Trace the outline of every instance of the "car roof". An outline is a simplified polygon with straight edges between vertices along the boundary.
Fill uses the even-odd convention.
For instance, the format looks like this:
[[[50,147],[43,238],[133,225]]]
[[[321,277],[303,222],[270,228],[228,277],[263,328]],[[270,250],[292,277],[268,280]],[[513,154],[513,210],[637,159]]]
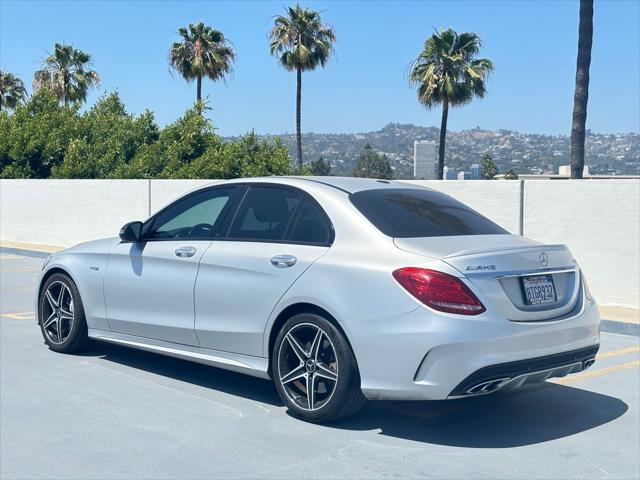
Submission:
[[[305,183],[312,183],[318,186],[322,185],[328,188],[341,191],[348,194],[354,193],[365,190],[389,188],[425,188],[420,186],[398,181],[367,178],[351,177],[315,176],[291,176],[285,177],[274,176],[270,177],[237,178],[226,182],[233,183],[254,183],[258,182],[275,183],[303,187]]]

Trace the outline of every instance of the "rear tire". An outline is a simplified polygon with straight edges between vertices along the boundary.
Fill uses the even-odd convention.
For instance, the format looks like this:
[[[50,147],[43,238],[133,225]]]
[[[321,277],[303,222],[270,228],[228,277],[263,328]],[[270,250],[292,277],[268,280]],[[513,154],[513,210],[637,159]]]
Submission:
[[[356,361],[350,346],[344,336],[331,322],[319,315],[308,313],[302,313],[293,316],[284,324],[276,338],[272,353],[271,372],[278,392],[282,400],[293,415],[306,421],[318,423],[332,421],[351,416],[358,412],[366,402],[360,388],[360,379]]]
[[[51,350],[61,353],[72,353],[77,352],[87,347],[89,343],[88,332],[83,305],[79,292],[74,282],[66,274],[56,273],[47,279],[42,288],[39,300],[39,322],[42,334],[45,342]]]

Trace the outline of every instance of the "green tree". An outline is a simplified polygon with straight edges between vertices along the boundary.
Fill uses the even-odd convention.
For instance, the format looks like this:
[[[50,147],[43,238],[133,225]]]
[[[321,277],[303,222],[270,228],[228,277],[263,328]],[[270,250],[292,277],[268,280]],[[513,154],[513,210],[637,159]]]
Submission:
[[[80,115],[78,104],[67,106],[61,104],[51,91],[44,89],[37,92],[24,104],[18,104],[14,112],[0,111],[0,175],[4,178],[196,178],[231,178],[251,176],[289,175],[308,172],[293,170],[288,148],[280,139],[262,141],[253,132],[235,141],[223,141],[215,132],[212,123],[198,112],[199,102],[179,119],[162,129],[157,127],[152,113],[147,111],[137,116],[129,114],[116,92],[103,97],[91,108]]]
[[[232,142],[221,142],[214,146],[209,147],[202,156],[185,165],[178,174],[179,177],[188,178],[233,178],[257,176],[290,175],[294,173],[292,167],[288,149],[278,138],[273,141],[259,140],[256,134],[252,132]]]
[[[366,144],[364,148],[359,155],[355,167],[352,172],[353,177],[362,177],[384,179],[393,179],[393,172],[388,157],[380,154],[373,149],[370,144]]]
[[[506,172],[505,173],[504,178],[507,180],[516,180],[519,178],[518,174],[512,169],[510,169]]]
[[[70,142],[79,136],[79,128],[77,112],[78,106],[62,106],[50,91],[44,90],[32,95],[26,103],[17,105],[15,110],[10,116],[5,112],[0,113],[0,159],[1,177],[6,178],[48,178],[53,168],[62,162]]]
[[[591,60],[593,29],[593,0],[580,0],[579,29],[578,49],[577,60],[571,138],[571,178],[582,178],[584,167],[586,125],[589,81],[589,72]]]
[[[214,81],[222,79],[232,71],[232,64],[236,58],[236,53],[234,48],[221,32],[201,22],[178,29],[178,33],[183,39],[179,42],[173,43],[169,52],[169,63],[188,83],[196,79],[196,101],[202,101],[202,78],[206,77]],[[201,111],[201,107],[197,106],[198,111]]]
[[[33,90],[48,89],[61,101],[67,106],[70,102],[81,103],[85,101],[88,90],[99,83],[99,78],[96,72],[88,67],[92,64],[90,55],[69,45],[56,43],[53,52],[43,62],[43,68],[34,73]]]
[[[493,68],[492,62],[485,58],[477,58],[481,45],[481,39],[474,33],[469,32],[459,33],[448,27],[434,33],[425,41],[423,49],[410,66],[409,77],[410,82],[418,87],[417,92],[419,102],[430,109],[442,104],[442,114],[439,143],[438,178],[442,180],[445,157],[445,143],[449,108],[466,104],[472,101],[474,97],[482,98],[486,93],[486,81]]]
[[[211,122],[199,113],[197,102],[196,106],[187,110],[184,115],[171,124],[166,126],[159,134],[157,141],[140,147],[131,161],[116,172],[117,176],[128,178],[181,178],[185,176],[179,173],[191,162],[200,157],[209,149],[219,148],[221,141],[215,133]]]
[[[485,153],[481,160],[481,165],[483,173],[482,174],[484,179],[494,179],[498,173],[498,169],[492,157],[489,153]]]
[[[325,66],[333,50],[333,44],[336,38],[334,31],[330,26],[323,24],[319,13],[310,9],[302,8],[299,4],[294,7],[288,7],[286,16],[276,16],[273,28],[270,33],[270,51],[272,56],[277,56],[282,67],[289,71],[296,71],[296,124],[297,156],[298,166],[302,168],[301,104],[302,72],[314,70],[319,66]]]
[[[322,176],[329,176],[331,173],[331,165],[329,161],[325,161],[321,155],[317,160],[310,162],[309,167],[309,171],[311,175]]]
[[[110,178],[118,176],[118,170],[126,166],[142,146],[154,144],[159,135],[159,129],[151,112],[147,111],[137,117],[129,114],[116,92],[102,98],[87,112],[80,117],[78,123],[78,137],[70,142],[62,163],[52,169],[51,176],[59,178]]]
[[[22,80],[9,72],[3,71],[0,70],[0,111],[4,109],[14,109],[19,102],[24,101],[26,94]]]

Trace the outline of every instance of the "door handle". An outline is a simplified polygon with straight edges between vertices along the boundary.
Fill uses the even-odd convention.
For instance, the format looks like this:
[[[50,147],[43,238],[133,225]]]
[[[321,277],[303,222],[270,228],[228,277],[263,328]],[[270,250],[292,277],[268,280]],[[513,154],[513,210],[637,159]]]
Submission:
[[[272,265],[278,268],[287,268],[293,266],[297,261],[297,257],[290,255],[277,255],[270,258],[270,261]]]
[[[186,257],[191,257],[196,253],[196,249],[193,247],[180,247],[175,250],[174,253],[177,257],[185,258]]]

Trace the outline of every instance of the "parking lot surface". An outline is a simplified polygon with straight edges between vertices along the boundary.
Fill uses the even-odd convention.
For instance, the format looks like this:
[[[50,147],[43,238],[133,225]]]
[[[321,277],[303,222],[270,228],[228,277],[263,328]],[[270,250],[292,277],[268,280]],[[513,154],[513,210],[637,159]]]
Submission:
[[[80,355],[62,355],[47,350],[35,321],[33,295],[42,259],[0,252],[0,478],[507,478],[640,478],[640,338],[603,332],[601,352],[594,367],[583,373],[524,390],[448,402],[370,402],[357,417],[331,425],[310,425],[288,415],[270,382],[172,358],[112,345],[95,343]]]

